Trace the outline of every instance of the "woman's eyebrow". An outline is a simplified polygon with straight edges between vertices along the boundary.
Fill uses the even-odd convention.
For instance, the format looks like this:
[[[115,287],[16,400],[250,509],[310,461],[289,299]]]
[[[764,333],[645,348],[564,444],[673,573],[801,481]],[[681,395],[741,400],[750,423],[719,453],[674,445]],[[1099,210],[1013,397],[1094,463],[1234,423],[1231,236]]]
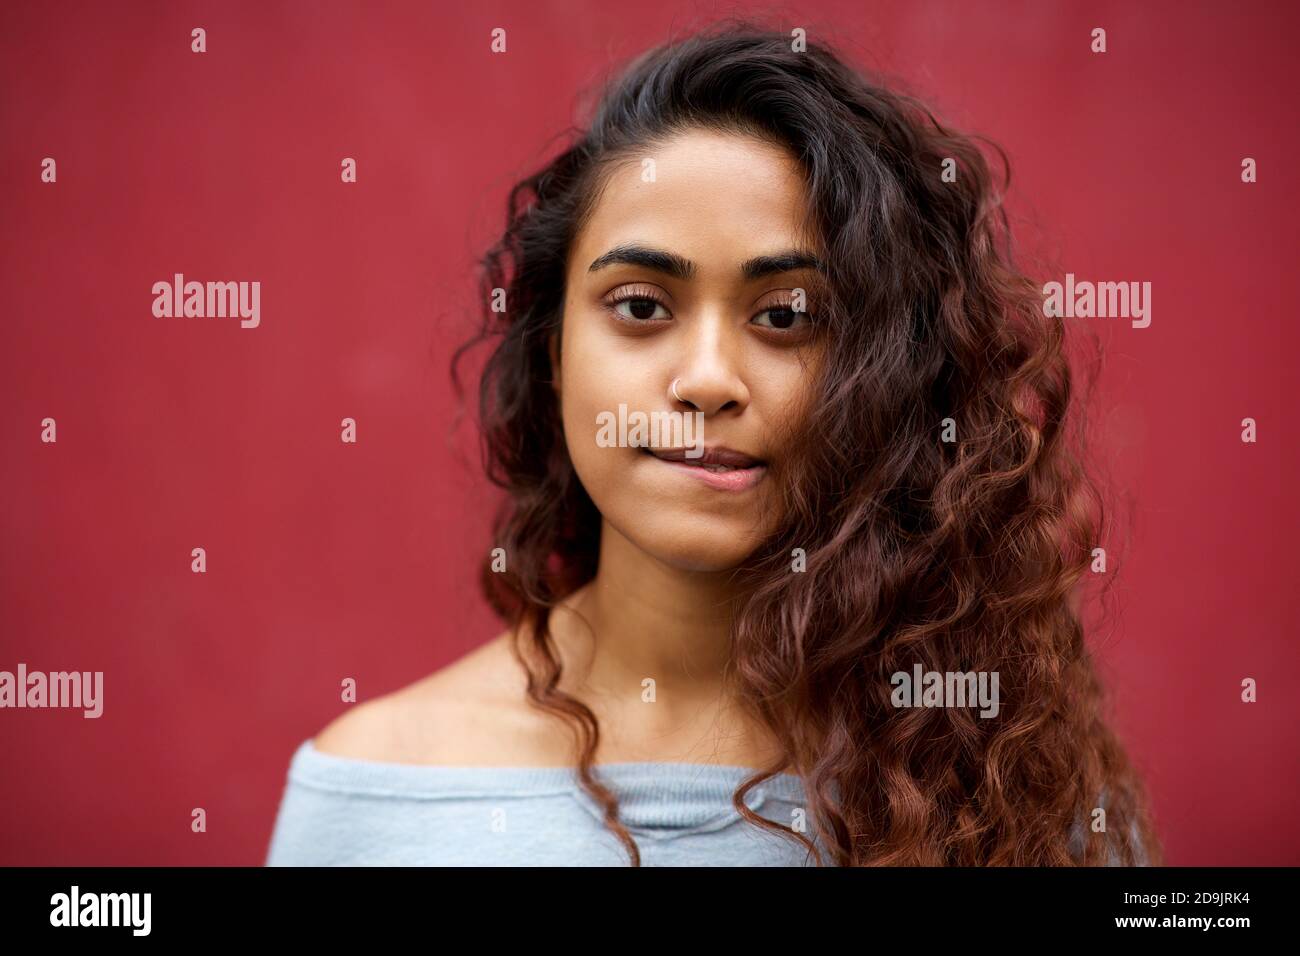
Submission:
[[[618,263],[635,265],[663,273],[678,280],[689,280],[695,275],[696,267],[692,261],[671,252],[635,244],[625,244],[616,247],[598,257],[589,267],[589,274]],[[793,249],[758,256],[742,262],[741,271],[744,281],[751,281],[774,274],[802,269],[824,270],[823,264],[812,254],[800,250]]]

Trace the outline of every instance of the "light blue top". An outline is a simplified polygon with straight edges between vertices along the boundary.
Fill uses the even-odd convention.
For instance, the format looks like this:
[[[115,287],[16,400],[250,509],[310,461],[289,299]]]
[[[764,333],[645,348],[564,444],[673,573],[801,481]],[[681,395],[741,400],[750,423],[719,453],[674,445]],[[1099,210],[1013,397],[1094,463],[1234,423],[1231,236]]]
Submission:
[[[435,866],[628,866],[631,861],[615,835],[604,825],[602,809],[580,786],[573,767],[438,766],[388,763],[343,757],[318,751],[310,738],[299,745],[292,758],[267,857],[267,866],[406,865]],[[592,773],[617,794],[621,820],[638,844],[642,866],[816,866],[804,846],[792,837],[764,830],[744,819],[732,805],[732,793],[753,771],[746,767],[690,763],[628,762],[596,765]],[[781,773],[750,790],[745,802],[757,815],[793,827],[826,851],[813,834],[799,777]],[[1076,853],[1086,832],[1082,820],[1075,830]]]
[[[603,823],[603,810],[579,785],[574,767],[498,767],[397,764],[343,757],[318,751],[310,738],[299,745],[292,758],[266,861],[268,866],[395,865],[470,866],[630,866],[630,860],[620,841]],[[815,866],[805,847],[792,837],[769,832],[742,818],[732,805],[732,793],[754,770],[744,767],[689,763],[630,762],[595,765],[592,773],[618,796],[620,818],[638,844],[642,866]],[[812,841],[812,826],[804,810],[802,784],[797,776],[782,773],[749,791],[745,802],[756,814],[799,830]]]

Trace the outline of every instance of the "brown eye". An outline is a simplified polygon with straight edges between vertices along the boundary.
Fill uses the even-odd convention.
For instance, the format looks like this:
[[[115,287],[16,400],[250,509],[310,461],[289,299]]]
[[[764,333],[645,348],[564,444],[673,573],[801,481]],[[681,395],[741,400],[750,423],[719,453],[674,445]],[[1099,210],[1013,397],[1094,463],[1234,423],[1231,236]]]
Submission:
[[[630,325],[646,324],[672,318],[663,299],[653,291],[653,286],[641,286],[627,286],[613,292],[604,302],[604,307],[617,321]]]
[[[798,326],[809,324],[812,320],[808,313],[795,311],[791,305],[776,305],[760,312],[753,321],[765,328],[770,328],[781,331],[786,331]],[[765,325],[760,321],[764,316],[768,317],[769,324]]]
[[[656,299],[637,296],[619,299],[613,305],[616,314],[623,318],[635,321],[646,321],[658,318],[667,318],[667,315],[656,315],[656,310],[664,308]],[[623,306],[627,306],[626,311],[619,310]]]

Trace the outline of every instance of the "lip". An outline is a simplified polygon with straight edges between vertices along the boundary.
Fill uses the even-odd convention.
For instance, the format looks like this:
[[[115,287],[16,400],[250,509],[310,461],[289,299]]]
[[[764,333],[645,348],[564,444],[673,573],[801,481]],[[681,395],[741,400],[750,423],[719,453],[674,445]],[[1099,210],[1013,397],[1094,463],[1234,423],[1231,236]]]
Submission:
[[[641,449],[646,455],[661,462],[667,467],[689,476],[711,488],[723,491],[743,491],[753,487],[763,480],[767,471],[766,463],[730,449],[716,447],[706,450],[702,456],[689,458],[684,455],[685,449]],[[691,461],[712,464],[732,465],[732,471],[714,472],[690,463]]]
[[[705,446],[702,455],[689,455],[688,452],[696,449],[692,448],[659,448],[647,447],[647,451],[654,456],[667,461],[692,461],[699,464],[724,465],[739,469],[745,469],[765,463],[754,457],[723,446]]]

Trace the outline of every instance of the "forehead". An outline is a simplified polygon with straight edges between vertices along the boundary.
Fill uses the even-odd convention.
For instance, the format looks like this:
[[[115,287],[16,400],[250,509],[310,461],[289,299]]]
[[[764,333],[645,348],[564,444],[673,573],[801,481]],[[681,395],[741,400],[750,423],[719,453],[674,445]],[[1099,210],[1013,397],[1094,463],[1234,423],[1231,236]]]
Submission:
[[[589,219],[574,243],[574,268],[583,271],[608,248],[626,242],[642,242],[671,250],[699,263],[702,275],[717,270],[733,270],[738,262],[768,250],[800,245],[800,225],[806,213],[807,193],[802,170],[792,155],[777,145],[752,136],[690,130],[661,145],[649,146],[608,170],[605,186]]]

